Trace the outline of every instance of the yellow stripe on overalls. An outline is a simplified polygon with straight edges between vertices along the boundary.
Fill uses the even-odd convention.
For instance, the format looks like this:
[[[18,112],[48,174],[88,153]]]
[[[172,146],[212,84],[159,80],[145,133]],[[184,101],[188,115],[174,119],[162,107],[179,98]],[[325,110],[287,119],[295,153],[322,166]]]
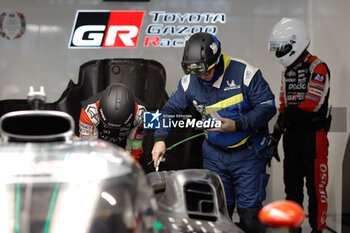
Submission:
[[[240,142],[236,144],[231,146],[227,146],[227,148],[233,148],[238,147],[246,143],[248,139],[249,139],[251,135],[249,135],[249,136],[245,138]]]
[[[221,101],[210,106],[206,106],[205,109],[206,112],[205,113],[206,115],[211,113],[214,111],[218,111],[225,108],[239,103],[243,101],[243,94],[241,93],[236,95]],[[238,147],[246,143],[250,136],[249,136],[245,138],[238,143],[234,145],[230,146],[227,146],[227,148],[233,148]]]
[[[236,95],[221,101],[209,106],[206,106],[205,109],[206,112],[205,113],[206,115],[211,113],[214,111],[218,111],[222,109],[239,103],[243,101],[243,94],[241,93]]]

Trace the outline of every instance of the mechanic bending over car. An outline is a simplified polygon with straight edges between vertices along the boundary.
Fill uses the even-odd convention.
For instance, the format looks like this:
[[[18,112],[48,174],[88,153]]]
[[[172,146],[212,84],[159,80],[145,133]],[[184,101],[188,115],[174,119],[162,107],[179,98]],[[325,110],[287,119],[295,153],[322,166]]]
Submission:
[[[122,84],[119,83],[110,85],[103,91],[91,97],[86,100],[82,101],[82,108],[79,123],[79,134],[81,139],[94,139],[99,138],[118,145],[130,151],[132,156],[138,161],[143,152],[142,142],[146,133],[143,127],[143,112],[146,110],[144,106],[136,102],[134,96],[129,88]]]
[[[307,50],[310,43],[310,39],[309,34],[305,26],[301,21],[291,18],[282,18],[273,28],[270,34],[270,38],[268,43],[270,51],[275,51],[275,57],[285,68],[282,77],[282,85],[281,89],[279,114],[269,145],[274,154],[278,153],[277,146],[282,134],[284,134],[283,141],[284,157],[284,179],[286,199],[294,201],[301,205],[303,204],[303,198],[304,176],[306,179],[306,186],[309,197],[309,222],[313,232],[321,233],[326,227],[327,205],[327,195],[326,188],[328,181],[328,142],[327,133],[329,129],[331,121],[331,114],[328,115],[329,79],[330,74],[327,65],[316,57],[310,54]],[[301,232],[301,228],[290,231],[293,232]]]
[[[267,122],[276,114],[274,96],[267,82],[263,78],[261,71],[242,60],[232,58],[221,52],[221,45],[217,38],[211,34],[202,32],[192,35],[186,43],[181,64],[186,75],[180,80],[177,89],[162,108],[161,113],[167,115],[182,114],[189,105],[194,104],[195,108],[201,113],[203,120],[218,114],[221,122],[221,128],[207,129],[208,133],[202,145],[203,157],[203,168],[216,172],[220,177],[224,186],[230,218],[236,205],[240,218],[239,226],[246,232],[261,232],[265,230],[257,217],[258,212],[262,207],[262,203],[266,197],[265,189],[268,182],[269,176],[266,172],[266,160],[269,155]],[[166,150],[166,138],[170,133],[169,127],[154,131],[155,142],[152,153],[155,168],[159,160],[163,159],[161,153]]]

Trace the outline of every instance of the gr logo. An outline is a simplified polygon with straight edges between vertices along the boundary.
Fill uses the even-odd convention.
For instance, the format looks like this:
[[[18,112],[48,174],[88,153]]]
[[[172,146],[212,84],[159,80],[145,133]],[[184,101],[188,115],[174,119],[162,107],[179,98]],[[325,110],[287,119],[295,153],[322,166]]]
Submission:
[[[144,15],[144,11],[77,11],[74,25],[72,31],[69,48],[89,48],[93,47],[116,48],[131,48],[136,47]]]

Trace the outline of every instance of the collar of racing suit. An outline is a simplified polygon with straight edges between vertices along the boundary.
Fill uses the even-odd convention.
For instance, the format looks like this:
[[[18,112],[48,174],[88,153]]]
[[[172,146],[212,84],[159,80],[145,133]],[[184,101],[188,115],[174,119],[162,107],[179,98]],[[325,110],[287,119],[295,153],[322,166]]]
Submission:
[[[223,79],[224,73],[225,75],[226,70],[230,63],[231,59],[229,56],[224,53],[222,53],[223,67],[223,71],[216,81],[212,84],[212,86],[218,89],[220,89]]]
[[[291,64],[291,65],[286,68],[288,70],[293,69],[297,69],[300,65],[301,63],[305,62],[310,58],[311,54],[306,50]]]

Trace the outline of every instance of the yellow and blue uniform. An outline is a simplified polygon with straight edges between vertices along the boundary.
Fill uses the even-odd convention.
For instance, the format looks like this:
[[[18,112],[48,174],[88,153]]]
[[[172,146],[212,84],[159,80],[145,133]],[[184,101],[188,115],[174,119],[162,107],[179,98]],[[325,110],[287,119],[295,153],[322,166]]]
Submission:
[[[266,126],[268,122],[274,115],[276,111],[274,96],[267,83],[264,79],[260,70],[252,66],[243,60],[232,58],[223,53],[221,53],[220,61],[215,67],[215,71],[213,81],[208,83],[202,80],[195,74],[189,74],[184,76],[180,81],[176,90],[172,95],[164,106],[160,112],[164,115],[182,114],[186,108],[192,104],[202,115],[203,119],[211,118],[211,113],[215,111],[223,118],[229,118],[236,121],[237,132],[209,132],[203,144],[203,167],[218,173],[222,180],[225,188],[226,196],[228,205],[236,204],[237,207],[258,209],[262,207],[262,202],[265,198],[265,188],[267,184],[268,176],[266,173],[266,161],[257,158],[251,149],[243,146],[256,137],[266,141],[265,135],[256,132],[262,127]],[[154,132],[155,141],[164,140],[170,133],[170,128],[162,128]]]

